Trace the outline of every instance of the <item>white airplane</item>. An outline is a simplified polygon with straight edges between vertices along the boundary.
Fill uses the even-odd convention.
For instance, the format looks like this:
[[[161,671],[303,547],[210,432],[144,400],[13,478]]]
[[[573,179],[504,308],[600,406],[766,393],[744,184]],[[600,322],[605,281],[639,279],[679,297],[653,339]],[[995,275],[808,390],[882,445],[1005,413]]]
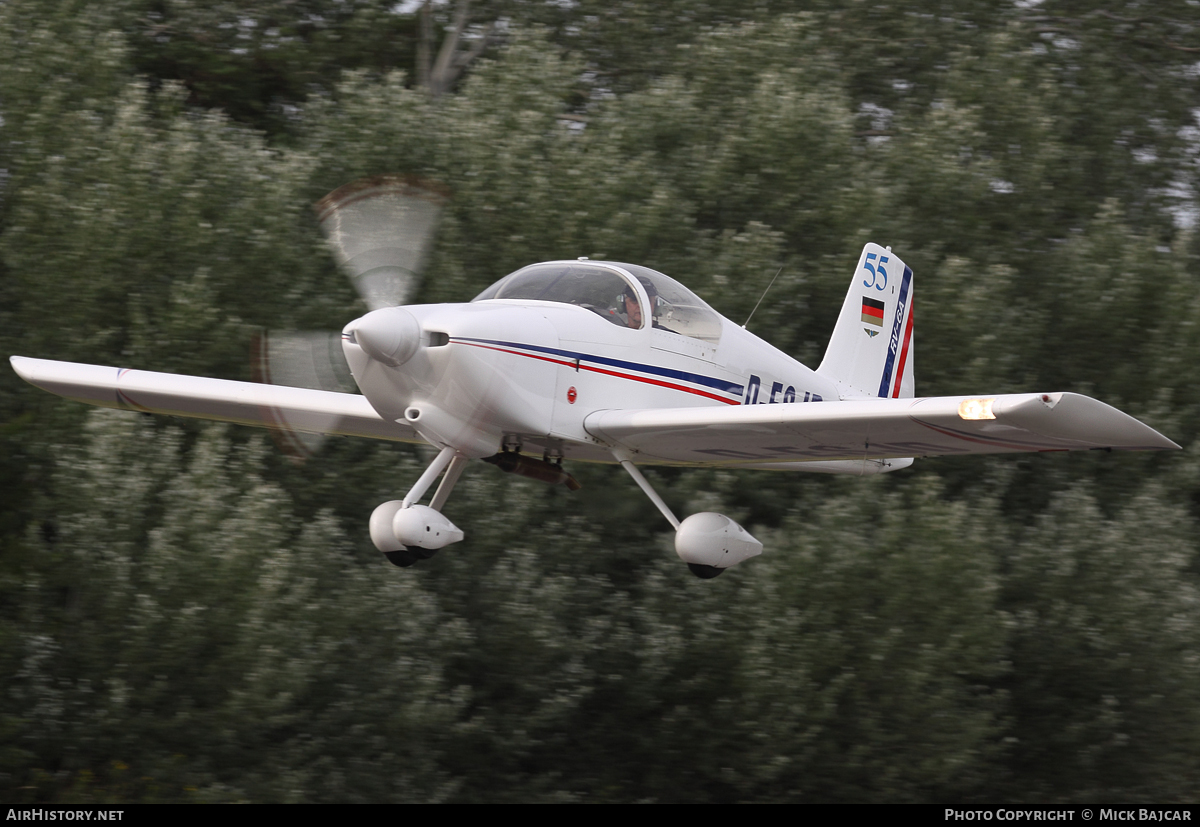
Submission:
[[[480,459],[516,473],[577,489],[562,460],[620,463],[676,530],[675,550],[695,575],[708,579],[761,552],[762,544],[725,515],[704,511],[680,521],[642,475],[637,465],[709,466],[867,475],[902,469],[921,456],[1095,449],[1166,450],[1180,446],[1134,418],[1092,398],[1072,393],[1035,393],[922,398],[914,396],[913,273],[889,248],[869,243],[862,251],[822,364],[813,371],[717,313],[681,283],[643,266],[582,258],[533,264],[504,277],[468,303],[400,306],[430,238],[443,197],[426,184],[398,178],[378,178],[341,188],[320,202],[321,222],[341,263],[348,269],[372,311],[344,327],[340,346],[361,394],[177,375],[12,356],[10,361],[21,378],[47,391],[92,405],[227,421],[304,433],[349,435],[433,445],[438,455],[403,498],[381,504],[370,517],[370,538],[392,563],[407,567],[464,536],[441,512],[468,460]],[[442,480],[428,505],[419,504],[438,476]]]

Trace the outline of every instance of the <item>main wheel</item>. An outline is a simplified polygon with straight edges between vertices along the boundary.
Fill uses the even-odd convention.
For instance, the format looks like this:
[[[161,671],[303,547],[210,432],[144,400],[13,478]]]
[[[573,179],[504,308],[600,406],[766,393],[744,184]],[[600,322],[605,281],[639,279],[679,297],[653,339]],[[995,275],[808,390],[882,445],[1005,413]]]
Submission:
[[[699,564],[687,563],[689,570],[696,576],[702,579],[711,579],[716,577],[723,573],[724,569],[712,566]]]

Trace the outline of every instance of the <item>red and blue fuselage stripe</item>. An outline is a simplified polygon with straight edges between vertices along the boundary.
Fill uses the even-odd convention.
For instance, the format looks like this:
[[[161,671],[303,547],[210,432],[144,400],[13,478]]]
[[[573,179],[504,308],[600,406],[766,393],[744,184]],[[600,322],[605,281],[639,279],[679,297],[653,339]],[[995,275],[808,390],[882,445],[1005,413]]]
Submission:
[[[740,404],[744,388],[741,384],[727,380],[659,366],[633,362],[563,349],[531,345],[509,341],[461,337],[451,337],[450,342],[491,349],[558,364],[569,367],[678,390],[705,397],[728,404]],[[714,390],[735,398],[731,399],[699,388],[682,385],[677,382],[685,382]],[[636,371],[647,376],[634,375],[624,371]]]

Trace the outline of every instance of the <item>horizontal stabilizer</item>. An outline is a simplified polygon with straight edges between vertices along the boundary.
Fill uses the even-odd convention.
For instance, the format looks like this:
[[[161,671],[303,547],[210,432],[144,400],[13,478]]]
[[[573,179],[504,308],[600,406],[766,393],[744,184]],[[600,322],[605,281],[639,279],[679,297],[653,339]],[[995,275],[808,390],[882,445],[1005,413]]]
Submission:
[[[1095,449],[1136,450],[1168,450],[1180,447],[1143,423],[1102,402],[1073,393],[999,395],[992,397],[941,397],[910,399],[877,399],[777,405],[599,411],[588,416],[584,423],[588,433],[612,446],[638,452],[638,462],[693,463],[779,469],[813,463],[812,470],[869,473],[871,461],[926,456]],[[831,463],[851,461],[843,470]]]
[[[362,395],[83,364],[13,356],[9,359],[15,371],[27,382],[52,393],[92,405],[159,414],[168,414],[295,431],[365,437],[408,442],[424,442],[409,425],[384,421]]]

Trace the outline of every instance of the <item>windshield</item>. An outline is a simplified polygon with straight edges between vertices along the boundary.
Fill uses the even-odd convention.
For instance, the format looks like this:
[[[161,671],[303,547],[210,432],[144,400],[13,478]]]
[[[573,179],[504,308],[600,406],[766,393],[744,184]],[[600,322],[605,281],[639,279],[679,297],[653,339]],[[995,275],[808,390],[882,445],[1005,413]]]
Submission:
[[[649,315],[654,329],[682,335],[717,344],[722,329],[720,316],[686,287],[661,273],[639,265],[590,262],[555,262],[528,266],[504,278],[477,296],[474,301],[496,299],[550,301],[571,304],[589,309],[617,326],[635,328],[645,327],[645,317],[638,292],[630,281],[615,268],[626,271],[639,281],[649,296],[651,306]]]
[[[625,297],[628,292],[636,298],[636,292],[631,283],[613,269],[584,262],[534,264],[516,272],[498,282],[476,297],[474,301],[493,299],[517,299],[558,302],[580,306],[592,311],[614,324],[623,327],[642,327],[640,315],[632,325],[625,304]]]

